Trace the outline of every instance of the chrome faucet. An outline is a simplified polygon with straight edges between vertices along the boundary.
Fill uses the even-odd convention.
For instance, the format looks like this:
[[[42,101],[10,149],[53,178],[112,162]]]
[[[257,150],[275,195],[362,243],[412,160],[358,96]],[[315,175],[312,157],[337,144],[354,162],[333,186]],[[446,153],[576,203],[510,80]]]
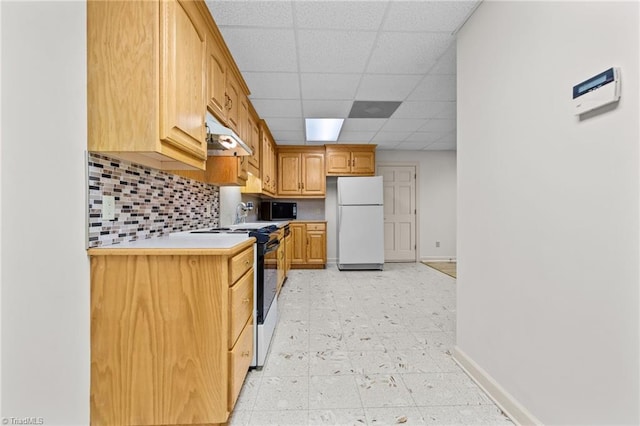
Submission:
[[[236,207],[236,213],[235,217],[234,224],[241,224],[246,222],[246,218],[249,210],[247,206],[244,202],[240,202]]]

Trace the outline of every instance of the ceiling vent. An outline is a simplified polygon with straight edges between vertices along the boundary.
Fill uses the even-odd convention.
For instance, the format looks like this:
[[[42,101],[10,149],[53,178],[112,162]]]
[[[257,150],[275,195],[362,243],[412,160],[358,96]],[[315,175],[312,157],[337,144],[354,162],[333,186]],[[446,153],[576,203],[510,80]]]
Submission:
[[[402,102],[396,101],[354,101],[350,112],[348,118],[389,118],[396,110],[400,106]]]

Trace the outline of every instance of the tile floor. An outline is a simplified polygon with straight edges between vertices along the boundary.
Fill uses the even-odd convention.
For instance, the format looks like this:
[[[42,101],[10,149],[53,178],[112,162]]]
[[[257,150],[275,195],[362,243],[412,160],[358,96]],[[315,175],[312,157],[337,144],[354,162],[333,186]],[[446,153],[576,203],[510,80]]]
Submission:
[[[262,370],[251,370],[246,380],[229,425],[368,425],[419,424],[508,425],[512,424],[492,402],[462,371],[450,356],[455,339],[456,280],[420,263],[406,264],[385,264],[385,271],[340,271],[333,265],[324,270],[292,270],[279,298],[280,319],[266,363]]]

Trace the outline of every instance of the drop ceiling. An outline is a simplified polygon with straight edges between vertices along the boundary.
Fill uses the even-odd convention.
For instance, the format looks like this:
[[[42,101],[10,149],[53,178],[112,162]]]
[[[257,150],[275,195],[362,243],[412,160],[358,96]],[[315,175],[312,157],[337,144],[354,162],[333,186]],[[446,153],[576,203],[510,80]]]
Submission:
[[[304,118],[346,118],[337,143],[376,143],[379,150],[456,150],[456,66],[455,33],[477,6],[478,1],[435,1],[431,0],[405,1],[259,1],[237,0],[233,1],[207,1],[207,5],[251,91],[250,99],[259,115],[266,120],[277,143],[281,145],[315,144],[305,141]],[[402,103],[389,118],[348,118],[354,101],[394,101]]]

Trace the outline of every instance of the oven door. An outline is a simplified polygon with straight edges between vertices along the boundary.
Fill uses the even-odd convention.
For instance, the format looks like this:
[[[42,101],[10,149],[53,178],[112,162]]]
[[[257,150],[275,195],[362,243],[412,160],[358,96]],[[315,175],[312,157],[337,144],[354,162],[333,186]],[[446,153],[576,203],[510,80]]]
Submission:
[[[277,250],[280,244],[279,240],[275,239],[265,244],[263,254],[262,277],[262,286],[259,281],[258,290],[258,300],[261,301],[261,306],[258,306],[258,316],[257,320],[258,324],[262,324],[267,315],[272,303],[276,296],[278,273]]]

